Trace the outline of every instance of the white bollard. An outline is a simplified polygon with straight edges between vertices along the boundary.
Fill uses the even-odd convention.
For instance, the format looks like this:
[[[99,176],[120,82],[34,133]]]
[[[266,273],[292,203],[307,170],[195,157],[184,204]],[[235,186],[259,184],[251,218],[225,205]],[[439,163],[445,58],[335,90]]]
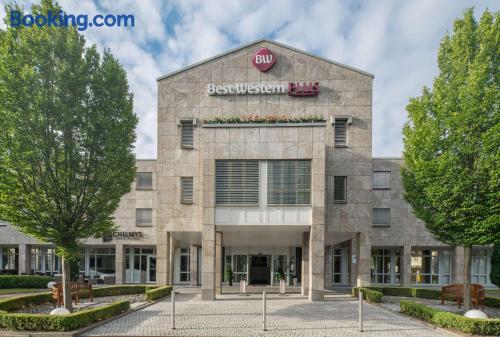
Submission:
[[[246,294],[246,281],[244,280],[240,280],[240,296],[242,296]]]
[[[176,329],[175,324],[175,293],[172,289],[171,298],[171,329],[174,330]]]
[[[268,330],[266,328],[266,292],[264,289],[263,294],[263,304],[262,302],[263,308],[263,312],[262,310],[263,315],[262,320],[263,318],[263,331],[264,331]]]
[[[280,280],[279,291],[280,295],[285,295],[286,292],[285,287],[285,280]]]
[[[359,307],[359,331],[362,332],[363,332],[363,294],[361,290],[362,289],[358,289]]]

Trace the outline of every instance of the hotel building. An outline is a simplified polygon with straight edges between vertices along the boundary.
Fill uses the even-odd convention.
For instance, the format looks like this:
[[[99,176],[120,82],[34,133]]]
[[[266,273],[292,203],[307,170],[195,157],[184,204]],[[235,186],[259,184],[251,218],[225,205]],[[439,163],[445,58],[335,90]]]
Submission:
[[[203,299],[212,300],[223,290],[225,268],[231,265],[234,283],[244,279],[250,284],[273,285],[284,277],[288,285],[296,285],[312,300],[322,300],[325,289],[360,285],[433,286],[462,282],[463,248],[448,246],[434,239],[416,217],[403,197],[400,169],[404,162],[399,158],[373,158],[372,153],[372,74],[268,40],[259,40],[158,78],[158,137],[157,160],[137,160],[137,178],[130,193],[124,196],[116,213],[119,231],[108,237],[87,240],[82,251],[80,271],[92,279],[123,283],[150,283],[200,286]],[[53,246],[25,236],[8,224],[0,225],[1,269],[3,273],[58,273],[61,265]],[[489,278],[491,247],[473,247],[472,282],[492,286]]]

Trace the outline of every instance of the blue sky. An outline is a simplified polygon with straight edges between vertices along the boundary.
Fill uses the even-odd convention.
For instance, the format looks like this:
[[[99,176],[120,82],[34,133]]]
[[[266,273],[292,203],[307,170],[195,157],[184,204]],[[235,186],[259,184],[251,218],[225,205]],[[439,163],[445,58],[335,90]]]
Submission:
[[[430,85],[437,74],[436,58],[440,40],[447,31],[451,31],[453,20],[462,14],[464,9],[474,6],[476,18],[487,8],[494,11],[500,8],[499,1],[426,0],[391,1],[387,0],[357,1],[326,0],[310,1],[287,0],[265,1],[231,0],[212,1],[110,0],[61,0],[60,3],[68,14],[134,14],[135,28],[90,28],[83,32],[89,43],[95,43],[101,48],[109,48],[127,70],[130,86],[135,98],[135,111],[139,117],[136,153],[138,158],[156,158],[156,77],[260,38],[269,38],[374,74],[373,119],[373,156],[400,156],[402,148],[401,129],[406,117],[405,108],[409,98],[418,95],[424,85]],[[18,1],[22,5],[28,8],[33,1]]]

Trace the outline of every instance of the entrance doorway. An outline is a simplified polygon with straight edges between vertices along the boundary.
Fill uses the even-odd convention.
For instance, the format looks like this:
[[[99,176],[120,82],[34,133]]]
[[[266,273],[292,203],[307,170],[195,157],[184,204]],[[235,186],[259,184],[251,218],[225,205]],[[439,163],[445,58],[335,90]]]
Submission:
[[[271,255],[250,255],[250,263],[249,284],[258,285],[269,285],[271,282]]]

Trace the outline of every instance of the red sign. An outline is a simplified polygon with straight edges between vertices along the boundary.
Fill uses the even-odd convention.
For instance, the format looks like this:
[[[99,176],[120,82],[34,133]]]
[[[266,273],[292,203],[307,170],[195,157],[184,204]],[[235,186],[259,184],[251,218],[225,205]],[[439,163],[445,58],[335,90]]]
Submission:
[[[265,72],[269,70],[274,64],[276,62],[276,58],[271,51],[267,48],[261,48],[255,52],[252,57],[252,61],[255,67],[261,71],[261,72]]]
[[[319,82],[311,82],[307,83],[305,82],[302,84],[298,82],[289,82],[288,89],[288,95],[291,96],[317,96],[319,93]]]

